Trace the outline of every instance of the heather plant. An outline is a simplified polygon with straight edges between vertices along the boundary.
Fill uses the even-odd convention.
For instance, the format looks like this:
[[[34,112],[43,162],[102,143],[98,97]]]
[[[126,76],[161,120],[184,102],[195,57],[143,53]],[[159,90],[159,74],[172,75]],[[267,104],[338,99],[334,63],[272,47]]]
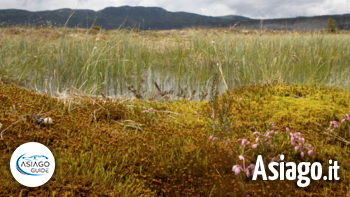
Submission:
[[[275,154],[278,151],[280,151],[287,147],[283,146],[286,140],[290,140],[290,145],[294,146],[295,145],[294,149],[296,153],[300,152],[301,157],[304,157],[306,151],[309,156],[313,155],[312,144],[305,144],[305,138],[303,138],[300,132],[293,133],[288,131],[290,130],[287,126],[286,131],[289,132],[289,138],[285,135],[278,135],[278,132],[274,131],[276,128],[274,122],[270,122],[270,126],[274,129],[265,133],[267,134],[262,134],[256,130],[252,135],[255,139],[255,144],[251,145],[251,143],[246,139],[238,139],[237,141],[241,143],[240,149],[241,155],[245,155],[248,153],[255,158],[254,156],[260,155],[264,158],[269,158],[271,154]],[[233,166],[232,170],[236,175],[240,174],[241,170],[245,172],[248,178],[250,176],[249,167],[245,168],[244,156],[239,156],[240,160],[243,160],[243,168],[237,164]],[[272,158],[271,162],[277,161],[278,163],[287,161],[283,160],[279,160],[281,154],[279,154]],[[270,144],[274,144],[279,149],[276,151],[272,151],[276,148]],[[296,155],[289,152],[290,156]],[[251,164],[252,168],[254,168],[254,164]],[[250,147],[250,149],[247,148]]]
[[[295,146],[298,142],[298,145],[294,148],[296,152],[300,152],[301,157],[304,157],[304,151],[308,151],[307,152],[310,157],[313,153],[312,146],[311,144],[305,144],[305,138],[301,138],[302,134],[299,132],[293,134],[292,132],[288,133],[290,134],[291,145]],[[287,131],[289,131],[289,128],[286,128]]]
[[[245,159],[244,157],[240,155],[239,158],[241,160],[243,160],[243,167],[239,165],[235,165],[232,167],[232,171],[236,174],[234,175],[239,175],[241,171],[245,172],[247,177],[250,177],[251,173],[252,174],[254,173],[249,171],[251,170],[249,169],[254,170],[255,166],[254,164],[250,164],[246,169],[245,164]]]

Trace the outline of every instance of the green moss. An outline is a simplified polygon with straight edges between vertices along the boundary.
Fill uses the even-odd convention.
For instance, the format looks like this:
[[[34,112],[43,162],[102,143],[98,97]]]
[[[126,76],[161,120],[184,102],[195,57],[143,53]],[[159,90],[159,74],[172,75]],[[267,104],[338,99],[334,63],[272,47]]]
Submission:
[[[229,135],[222,137],[223,127],[211,128],[208,112],[212,111],[209,101],[196,102],[185,100],[157,100],[153,101],[135,100],[120,100],[104,99],[86,95],[72,96],[61,101],[50,97],[41,95],[13,86],[0,86],[0,105],[2,110],[0,114],[1,131],[13,124],[13,126],[4,132],[0,144],[0,173],[1,195],[17,195],[22,191],[24,196],[37,195],[42,192],[57,196],[71,195],[82,196],[96,195],[127,196],[184,196],[189,195],[212,196],[240,196],[244,195],[268,196],[269,194],[296,195],[316,194],[324,197],[331,193],[342,196],[349,191],[349,156],[350,150],[347,144],[336,140],[321,132],[322,127],[329,127],[329,121],[338,120],[340,128],[333,133],[349,141],[348,127],[340,123],[341,118],[349,111],[349,92],[341,89],[315,86],[277,84],[265,85],[259,86],[249,86],[236,89],[218,98],[217,114],[226,113],[233,121],[225,131]],[[242,175],[237,177],[231,170],[233,165],[243,163],[238,158],[241,152],[237,138],[245,138],[253,142],[252,133],[256,129],[262,132],[272,129],[267,126],[270,121],[274,121],[280,135],[274,144],[275,148],[265,152],[271,157],[285,153],[287,161],[300,162],[305,161],[322,162],[325,174],[327,171],[327,159],[337,160],[340,166],[340,181],[314,181],[306,188],[298,188],[295,181],[254,181]],[[56,170],[50,181],[41,187],[25,189],[14,180],[7,165],[14,150],[22,144],[31,140],[47,145],[54,154],[56,162]],[[286,139],[285,127],[289,127],[292,132],[299,131],[314,148],[314,155],[310,157],[303,157],[293,152],[293,148]],[[32,121],[32,116],[39,113],[43,116],[53,118],[53,124],[48,127],[40,127]],[[246,164],[255,163],[257,155],[251,150],[246,153]],[[225,112],[226,105],[221,105],[224,97],[227,102],[232,101],[231,111]],[[207,140],[210,135],[219,137],[218,141]],[[16,109],[15,115],[10,109],[13,105]],[[295,94],[305,98],[294,98]],[[148,114],[143,111],[152,108]],[[222,123],[215,119],[218,126]]]

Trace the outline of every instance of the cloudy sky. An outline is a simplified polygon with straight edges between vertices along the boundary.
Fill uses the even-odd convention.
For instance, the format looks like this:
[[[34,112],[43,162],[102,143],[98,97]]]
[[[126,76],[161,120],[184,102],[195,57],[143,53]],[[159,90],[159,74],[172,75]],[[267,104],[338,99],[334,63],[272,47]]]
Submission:
[[[87,0],[7,0],[0,0],[0,9],[8,9],[12,8],[30,10],[30,11],[51,10],[65,8],[91,9],[97,11],[110,6],[118,7],[123,5],[153,7],[161,7],[169,11],[182,11],[211,16],[234,15],[239,15],[254,18],[264,19],[273,18],[280,18],[302,16],[308,16],[350,13],[350,0],[169,0]]]

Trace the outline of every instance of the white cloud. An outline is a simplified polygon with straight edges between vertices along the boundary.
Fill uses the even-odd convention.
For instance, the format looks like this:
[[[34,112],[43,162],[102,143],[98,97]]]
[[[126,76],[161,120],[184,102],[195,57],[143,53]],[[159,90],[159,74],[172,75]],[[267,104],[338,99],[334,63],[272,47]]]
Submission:
[[[300,16],[308,16],[350,13],[350,0],[284,0],[232,0],[178,0],[176,1],[160,0],[88,0],[79,0],[78,9],[85,9],[100,10],[106,7],[114,6],[115,7],[127,5],[132,6],[161,7],[169,11],[182,11],[211,16],[234,15],[240,15],[255,18],[280,18]],[[5,9],[15,8],[16,9],[23,9],[32,11],[47,10],[51,10],[63,8],[76,8],[78,1],[76,0],[0,0],[0,8]]]

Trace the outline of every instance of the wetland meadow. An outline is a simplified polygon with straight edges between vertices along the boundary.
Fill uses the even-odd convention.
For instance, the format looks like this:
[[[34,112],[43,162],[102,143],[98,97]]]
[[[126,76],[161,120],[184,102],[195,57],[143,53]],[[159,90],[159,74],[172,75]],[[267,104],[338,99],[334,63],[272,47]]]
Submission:
[[[350,196],[350,190],[350,69],[350,34],[344,30],[333,34],[322,31],[304,31],[240,30],[232,28],[207,29],[197,28],[157,31],[143,31],[136,29],[103,30],[89,29],[8,27],[0,30],[0,196],[186,196]],[[25,142],[40,142],[51,150],[55,158],[56,168],[51,180],[42,186],[35,188],[24,187],[12,177],[9,164],[13,151]],[[260,154],[265,164],[278,160],[282,153],[285,159],[279,163],[292,162],[320,162],[322,175],[329,174],[329,160],[338,161],[340,180],[311,180],[307,187],[298,187],[297,180],[263,180],[261,176],[252,181],[252,167]],[[52,119],[52,124],[38,124],[37,117]]]

